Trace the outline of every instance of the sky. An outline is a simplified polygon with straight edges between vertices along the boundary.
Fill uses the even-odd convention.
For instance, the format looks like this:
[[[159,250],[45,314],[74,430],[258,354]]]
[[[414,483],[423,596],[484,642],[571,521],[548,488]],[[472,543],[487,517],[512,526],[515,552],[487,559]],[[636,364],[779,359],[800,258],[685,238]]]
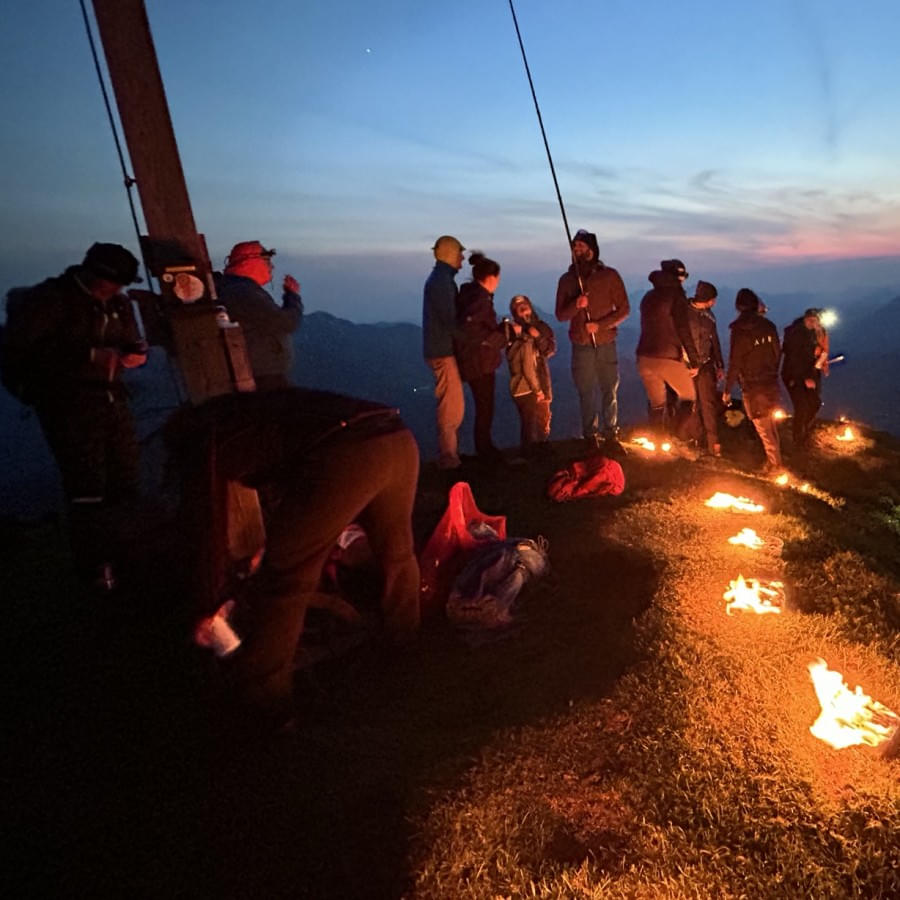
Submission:
[[[417,321],[434,238],[448,232],[499,261],[503,269],[498,308],[520,291],[550,309],[557,277],[569,262],[566,238],[507,0],[460,0],[452,5],[408,0],[260,0],[256,3],[147,0],[146,5],[195,215],[218,268],[234,242],[254,238],[278,249],[276,279],[289,271],[301,281],[306,305],[357,321]],[[620,270],[630,290],[641,289],[661,258],[680,257],[694,277],[765,291],[863,292],[900,285],[900,15],[895,0],[862,0],[858,5],[821,0],[659,0],[591,2],[517,0],[516,9],[571,228],[596,231],[604,261]],[[77,0],[34,0],[8,6],[0,20],[0,54],[4,60],[0,144],[0,287],[33,282],[77,261],[95,239],[138,247]]]

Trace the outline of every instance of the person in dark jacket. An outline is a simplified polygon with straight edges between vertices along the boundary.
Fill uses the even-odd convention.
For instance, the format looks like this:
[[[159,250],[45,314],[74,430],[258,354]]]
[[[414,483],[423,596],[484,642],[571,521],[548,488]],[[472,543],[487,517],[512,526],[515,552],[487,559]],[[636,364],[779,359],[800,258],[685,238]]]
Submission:
[[[463,265],[465,247],[454,236],[444,235],[437,239],[432,249],[436,260],[434,267],[424,285],[422,322],[424,358],[434,377],[439,456],[437,465],[443,469],[454,469],[460,466],[458,451],[458,430],[464,417],[464,394],[453,343],[456,330],[456,299],[459,292],[454,278]]]
[[[272,258],[277,251],[267,249],[258,241],[244,241],[235,245],[228,257],[224,274],[217,279],[218,300],[225,308],[231,320],[239,323],[242,328],[250,364],[258,391],[290,386],[290,374],[293,362],[292,336],[299,326],[304,312],[298,280],[287,274],[283,280],[282,304],[280,308],[264,286],[272,280],[273,271]]]
[[[120,292],[127,285],[139,281],[137,260],[124,246],[108,243],[92,244],[80,265],[70,266],[64,273],[32,287],[11,290],[7,303],[12,303],[15,294],[16,340],[26,352],[22,376],[25,399],[34,407],[42,429],[59,468],[68,509],[70,539],[77,572],[82,579],[100,588],[113,588],[113,569],[119,549],[114,543],[128,521],[139,492],[139,453],[134,424],[120,376],[124,370],[144,365],[149,350],[138,329],[130,300]]]
[[[179,534],[193,561],[190,597],[194,620],[210,617],[229,596],[237,602],[231,618],[242,645],[225,660],[226,674],[240,704],[267,725],[278,726],[292,716],[294,656],[311,596],[317,589],[324,565],[344,528],[355,520],[363,527],[382,572],[381,611],[385,633],[392,642],[404,643],[415,634],[419,624],[419,570],[414,550],[411,520],[419,463],[417,444],[395,410],[355,398],[297,388],[222,395],[175,413],[166,425],[165,436],[171,459],[182,483]],[[259,569],[235,589],[227,547],[228,524],[225,494],[229,482],[276,491],[281,499],[266,523],[265,553]]]
[[[786,328],[784,334],[781,376],[791,398],[794,411],[793,418],[793,444],[795,451],[801,453],[807,450],[814,420],[822,404],[821,395],[821,381],[823,372],[827,372],[827,343],[820,320],[821,309],[809,308]]]
[[[495,373],[502,360],[501,351],[505,344],[505,331],[498,322],[492,299],[500,280],[500,265],[480,252],[475,251],[470,254],[469,261],[472,267],[472,280],[462,285],[457,298],[457,333],[453,344],[461,378],[469,385],[475,405],[474,428],[475,449],[479,457],[488,462],[499,462],[502,458],[500,451],[494,446],[491,434],[494,410]]]
[[[556,353],[556,340],[551,328],[536,315],[529,297],[520,294],[513,297],[510,303],[511,320],[508,324],[506,353],[510,376],[510,392],[518,409],[521,425],[521,448],[523,455],[527,456],[534,452],[535,448],[549,440],[551,417],[552,387],[547,360]]]
[[[741,388],[744,407],[758,434],[765,452],[768,472],[781,471],[782,461],[778,434],[773,412],[779,406],[778,367],[780,348],[777,330],[772,322],[760,314],[761,300],[751,289],[743,288],[737,293],[735,304],[739,317],[730,325],[731,335],[729,359],[723,401],[727,404],[731,402],[731,389],[738,383]]]
[[[569,322],[569,335],[572,345],[572,373],[580,403],[582,435],[591,447],[595,447],[602,433],[608,450],[617,455],[625,452],[618,440],[618,413],[617,394],[619,379],[616,343],[617,327],[629,316],[630,308],[624,284],[618,272],[601,262],[596,235],[585,230],[578,230],[572,240],[572,264],[558,281],[555,314],[559,322]],[[597,405],[598,390],[601,398],[599,411]]]
[[[717,292],[715,285],[699,279],[688,307],[688,321],[698,366],[694,380],[696,395],[695,433],[698,440],[705,437],[706,451],[713,456],[721,456],[721,448],[718,435],[718,421],[721,408],[721,397],[716,385],[724,379],[724,365],[715,317],[711,309],[716,304]]]
[[[683,263],[678,259],[661,261],[660,268],[647,276],[654,287],[643,296],[640,306],[641,331],[637,349],[637,369],[647,393],[651,426],[662,431],[668,429],[673,437],[683,437],[685,428],[693,412],[696,392],[693,377],[699,369],[697,354],[689,324],[688,302],[682,285],[688,274]],[[672,421],[667,423],[666,401],[667,387],[673,391],[677,398]]]

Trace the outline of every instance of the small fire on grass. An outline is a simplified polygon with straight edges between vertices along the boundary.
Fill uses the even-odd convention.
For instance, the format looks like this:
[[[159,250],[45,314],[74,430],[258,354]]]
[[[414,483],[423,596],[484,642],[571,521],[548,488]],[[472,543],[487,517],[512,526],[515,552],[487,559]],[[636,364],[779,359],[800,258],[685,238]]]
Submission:
[[[753,502],[749,498],[736,496],[723,492],[716,492],[714,495],[705,501],[705,506],[716,509],[725,509],[733,511],[748,513],[758,513],[764,511],[764,506]]]
[[[756,579],[745,579],[740,573],[737,579],[730,582],[729,589],[724,592],[723,597],[726,601],[726,613],[731,616],[736,612],[752,612],[758,614],[781,614],[784,595],[783,583],[776,581],[762,583]]]
[[[844,442],[850,442],[855,440],[856,436],[851,427],[847,425],[842,433],[836,435],[836,440]]]
[[[764,548],[780,554],[783,547],[783,543],[779,538],[768,537],[764,538],[758,535],[754,529],[744,527],[738,534],[729,538],[728,541],[731,545],[745,547],[754,550],[761,550]]]
[[[809,729],[813,735],[836,749],[863,744],[875,747],[890,740],[900,727],[900,718],[893,711],[864,693],[859,685],[851,692],[841,674],[828,668],[825,661],[820,658],[808,665],[815,691],[821,707],[820,715]]]
[[[764,545],[763,539],[759,537],[756,531],[750,528],[743,528],[738,534],[731,537],[728,540],[730,544],[747,547],[754,550],[761,549]]]
[[[640,436],[632,439],[632,442],[643,449],[651,452],[655,452],[657,448],[656,443],[645,437]],[[667,453],[671,451],[671,444],[668,442],[664,442],[659,446],[662,451]]]

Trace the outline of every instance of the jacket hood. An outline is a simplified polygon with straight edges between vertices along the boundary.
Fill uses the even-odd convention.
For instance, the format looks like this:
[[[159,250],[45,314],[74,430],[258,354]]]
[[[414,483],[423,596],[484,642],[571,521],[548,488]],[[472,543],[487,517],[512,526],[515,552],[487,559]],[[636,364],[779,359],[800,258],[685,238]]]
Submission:
[[[648,280],[653,284],[654,288],[675,287],[681,287],[681,283],[678,277],[673,272],[660,270],[655,270],[648,275]]]

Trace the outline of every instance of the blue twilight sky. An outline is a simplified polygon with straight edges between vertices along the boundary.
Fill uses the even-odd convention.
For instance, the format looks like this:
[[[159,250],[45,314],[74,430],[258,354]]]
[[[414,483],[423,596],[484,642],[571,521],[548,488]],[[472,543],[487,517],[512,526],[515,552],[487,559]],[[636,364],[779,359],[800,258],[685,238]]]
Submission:
[[[217,266],[235,241],[255,237],[278,248],[278,272],[298,275],[308,305],[359,321],[418,320],[423,279],[432,263],[429,247],[445,231],[498,259],[504,267],[498,309],[514,292],[528,293],[546,309],[567,256],[561,220],[506,0],[345,2],[146,0],[198,227],[204,232]],[[900,286],[900,13],[895,0],[862,0],[858,5],[821,0],[660,0],[592,2],[517,0],[517,11],[572,227],[596,230],[605,262],[620,269],[630,289],[642,288],[659,259],[679,255],[694,275],[736,288],[745,284],[765,292],[807,289],[823,292]],[[30,0],[4,12],[0,40],[3,63],[0,287],[36,280],[76,260],[95,238],[136,245],[77,0]]]

